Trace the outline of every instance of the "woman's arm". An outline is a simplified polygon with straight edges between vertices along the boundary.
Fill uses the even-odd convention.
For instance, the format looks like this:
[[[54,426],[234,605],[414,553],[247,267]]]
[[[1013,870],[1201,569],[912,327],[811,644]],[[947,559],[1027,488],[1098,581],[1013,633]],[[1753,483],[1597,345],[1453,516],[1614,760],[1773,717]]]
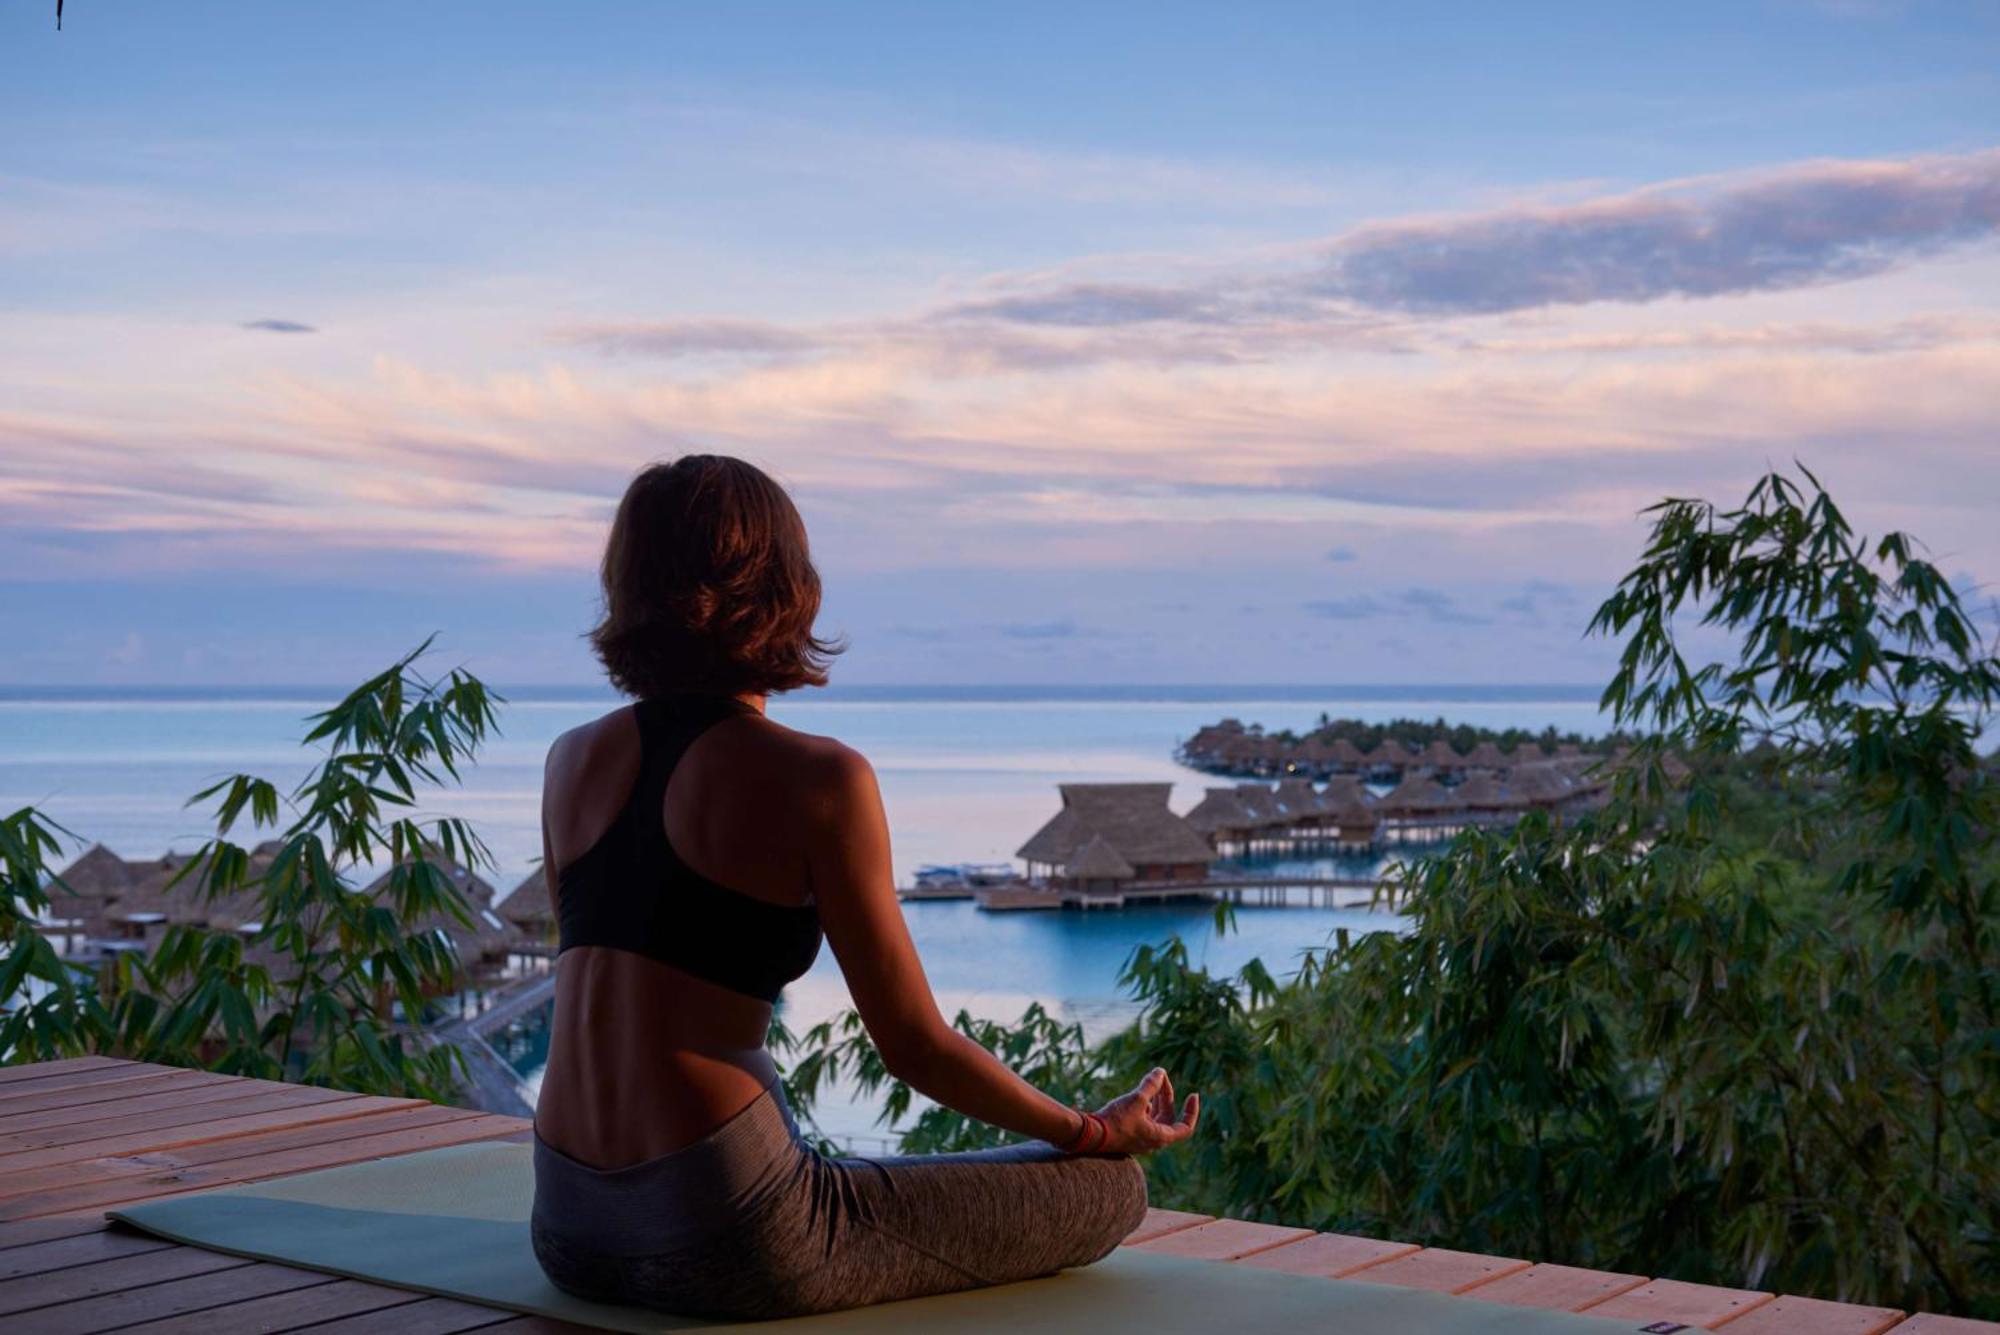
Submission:
[[[864,758],[843,746],[829,753],[811,788],[807,870],[824,929],[863,1021],[891,1073],[927,1097],[967,1115],[1021,1135],[1067,1146],[1083,1131],[1083,1116],[1030,1085],[977,1043],[952,1028],[941,1016],[894,892],[887,824],[874,774]],[[1199,1102],[1191,1095],[1183,1118],[1175,1121],[1171,1087],[1161,1071],[1150,1074],[1139,1089],[1105,1107],[1113,1136],[1104,1149],[1142,1152],[1182,1138],[1192,1130]]]

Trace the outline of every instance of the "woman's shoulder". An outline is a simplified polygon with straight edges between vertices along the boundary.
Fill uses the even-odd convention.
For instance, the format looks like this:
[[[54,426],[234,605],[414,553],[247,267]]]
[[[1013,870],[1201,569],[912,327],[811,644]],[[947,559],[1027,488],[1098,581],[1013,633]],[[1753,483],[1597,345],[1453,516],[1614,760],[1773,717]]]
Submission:
[[[763,714],[745,720],[745,735],[761,754],[761,758],[782,768],[783,772],[809,784],[819,785],[843,779],[853,780],[865,777],[872,781],[872,769],[862,754],[839,739],[794,729]]]
[[[637,733],[630,706],[622,706],[589,721],[567,729],[555,737],[546,753],[545,768],[553,769],[574,765],[600,762],[613,752],[635,749]]]

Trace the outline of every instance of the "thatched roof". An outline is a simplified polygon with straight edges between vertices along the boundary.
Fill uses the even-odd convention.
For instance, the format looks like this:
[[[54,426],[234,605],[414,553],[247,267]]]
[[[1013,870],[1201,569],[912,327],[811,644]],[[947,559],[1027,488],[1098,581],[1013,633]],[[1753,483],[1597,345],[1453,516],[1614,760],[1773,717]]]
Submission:
[[[1280,811],[1273,790],[1264,785],[1255,783],[1238,784],[1237,791],[1240,803],[1250,815],[1254,824],[1264,826],[1285,823],[1288,818]]]
[[[1462,804],[1469,808],[1488,810],[1496,810],[1510,805],[1501,787],[1489,773],[1479,772],[1473,774],[1458,786],[1455,795]]]
[[[1282,813],[1294,820],[1310,817],[1316,818],[1323,814],[1325,809],[1319,795],[1308,780],[1300,778],[1287,778],[1278,782],[1273,796]]]
[[[1453,794],[1428,776],[1411,775],[1378,803],[1378,808],[1385,813],[1413,815],[1429,814],[1457,808],[1461,805]]]
[[[554,907],[543,868],[538,867],[513,889],[495,910],[504,920],[531,936],[542,936],[555,919]]]
[[[1458,768],[1462,763],[1462,757],[1444,740],[1440,738],[1431,741],[1417,757],[1419,763],[1441,768]]]
[[[1518,765],[1538,763],[1545,758],[1545,753],[1538,743],[1531,740],[1524,740],[1506,753],[1509,765]]]
[[[198,871],[175,884],[174,879],[191,860],[189,855],[170,853],[152,861],[126,863],[132,877],[127,889],[116,897],[102,913],[104,923],[161,923],[201,926],[222,930],[236,930],[259,923],[261,912],[255,879],[261,875],[277,845],[268,843],[253,850],[247,874],[253,883],[220,895],[204,894]]]
[[[1204,836],[1212,836],[1223,831],[1248,831],[1256,822],[1242,804],[1235,789],[1231,787],[1206,789],[1203,799],[1182,818]]]
[[[1329,758],[1332,763],[1348,767],[1353,767],[1364,763],[1365,758],[1361,750],[1346,738],[1337,738],[1328,747]]]
[[[1094,837],[1102,837],[1119,855],[1134,866],[1213,862],[1215,854],[1201,834],[1167,806],[1173,789],[1171,783],[1126,783],[1092,784],[1059,784],[1064,807],[1016,853],[1025,860],[1065,866],[1078,849]]]
[[[1094,835],[1074,853],[1064,868],[1064,874],[1074,879],[1108,880],[1127,880],[1136,876],[1136,870],[1100,835]]]
[[[1504,753],[1491,740],[1479,742],[1465,758],[1465,763],[1468,767],[1494,769],[1506,767],[1509,763]]]
[[[136,868],[142,864],[128,863],[100,843],[93,845],[60,873],[61,880],[77,897],[110,900],[130,889],[138,879]]]
[[[1413,759],[1412,754],[1393,738],[1388,738],[1366,754],[1366,762],[1372,765],[1400,767],[1408,765]]]
[[[1510,773],[1509,790],[1516,799],[1532,805],[1550,805],[1561,802],[1570,795],[1571,785],[1550,763],[1521,765]]]
[[[1324,808],[1342,828],[1379,824],[1380,817],[1375,808],[1374,800],[1356,775],[1340,775],[1331,779],[1321,799]]]

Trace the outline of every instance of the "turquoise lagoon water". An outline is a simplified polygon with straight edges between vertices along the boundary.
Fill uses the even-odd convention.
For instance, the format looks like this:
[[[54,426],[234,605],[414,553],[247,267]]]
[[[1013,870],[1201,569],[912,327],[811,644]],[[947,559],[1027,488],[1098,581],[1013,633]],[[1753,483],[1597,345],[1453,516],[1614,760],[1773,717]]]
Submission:
[[[881,778],[901,881],[923,862],[1005,861],[1057,807],[1060,782],[1155,781],[1173,783],[1175,810],[1189,809],[1214,779],[1175,764],[1174,745],[1203,724],[1228,715],[1274,727],[1304,728],[1323,713],[1368,719],[1414,716],[1489,726],[1603,730],[1592,689],[1472,687],[959,689],[847,688],[774,701],[770,713],[789,726],[838,737],[867,754]],[[204,812],[183,807],[184,798],[229,772],[246,769],[289,785],[312,760],[297,744],[304,715],[327,704],[332,693],[308,690],[128,692],[0,690],[0,810],[32,803],[87,841],[101,841],[126,857],[146,857],[201,841]],[[1116,980],[1132,948],[1180,935],[1198,964],[1230,972],[1255,956],[1281,971],[1343,926],[1360,932],[1395,927],[1394,915],[1327,908],[1242,908],[1232,931],[1218,936],[1209,911],[1199,905],[1088,912],[984,914],[967,902],[907,904],[906,917],[942,1007],[1009,1020],[1034,1000],[1098,1033],[1133,1013]],[[541,758],[557,733],[617,706],[607,691],[540,688],[507,691],[500,728],[461,788],[426,795],[426,808],[471,819],[494,852],[502,892],[521,881],[537,856]],[[785,1018],[796,1027],[810,1024],[848,1004],[836,961],[825,951],[812,970],[785,993]],[[874,1111],[837,1100],[821,1117],[828,1132],[864,1142]],[[532,1022],[507,1040],[532,1089],[539,1074],[541,1042]],[[1342,873],[1364,874],[1372,864],[1348,860]]]

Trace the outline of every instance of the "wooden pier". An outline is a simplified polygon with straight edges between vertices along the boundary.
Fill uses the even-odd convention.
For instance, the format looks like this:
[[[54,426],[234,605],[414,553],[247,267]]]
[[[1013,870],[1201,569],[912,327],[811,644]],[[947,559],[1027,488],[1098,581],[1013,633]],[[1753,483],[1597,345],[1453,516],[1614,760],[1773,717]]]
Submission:
[[[529,1138],[530,1122],[407,1099],[381,1098],[98,1057],[0,1068],[0,1326],[13,1335],[92,1335],[112,1331],[209,1335],[312,1330],[317,1335],[423,1332],[427,1335],[591,1335],[573,1324],[178,1244],[108,1224],[105,1208],[212,1187],[394,1156],[440,1145]],[[1634,1329],[1724,1328],[1732,1335],[2000,1335],[1994,1323],[1694,1284],[1289,1227],[1152,1209],[1126,1246],[1310,1276],[1349,1277],[1546,1310],[1577,1311],[1629,1321]]]
[[[1148,903],[1221,901],[1275,907],[1369,908],[1382,905],[1394,908],[1393,885],[1375,878],[1226,876],[1157,883],[1136,882],[1113,888],[1083,889],[1034,881],[970,892],[982,910],[996,911],[1119,908]]]

